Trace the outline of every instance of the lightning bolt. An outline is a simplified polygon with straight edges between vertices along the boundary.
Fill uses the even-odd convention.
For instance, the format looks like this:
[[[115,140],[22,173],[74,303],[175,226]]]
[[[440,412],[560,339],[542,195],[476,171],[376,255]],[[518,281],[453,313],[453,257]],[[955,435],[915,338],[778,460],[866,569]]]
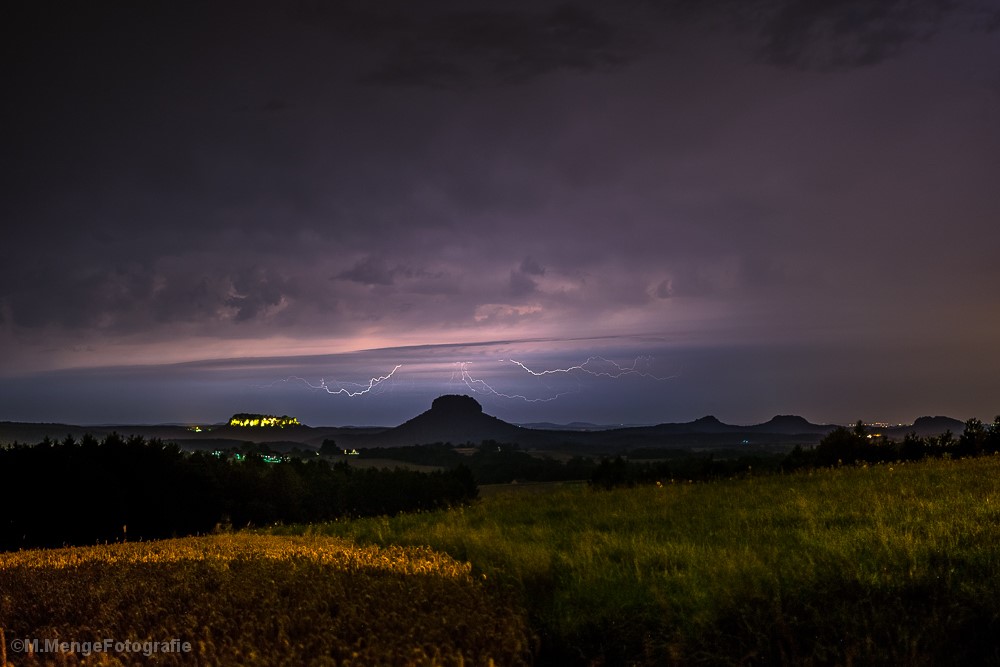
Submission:
[[[618,379],[627,376],[635,376],[660,381],[671,379],[677,376],[659,376],[644,370],[642,364],[649,365],[651,357],[636,357],[630,366],[625,366],[601,356],[592,356],[582,363],[567,367],[542,370],[534,370],[522,362],[514,359],[499,359],[500,363],[509,363],[517,366],[527,373],[535,377],[578,374],[584,374],[599,378]],[[452,374],[452,381],[462,382],[473,392],[490,394],[503,398],[520,400],[533,403],[554,401],[562,396],[580,391],[579,384],[574,391],[562,391],[550,396],[540,397],[530,397],[523,394],[513,394],[500,391],[483,379],[472,375],[470,362],[456,362],[456,368]]]
[[[627,375],[634,375],[659,381],[671,379],[677,376],[660,377],[642,370],[638,368],[640,361],[648,363],[652,358],[646,357],[637,357],[630,366],[624,366],[600,356],[592,356],[581,364],[567,367],[538,371],[533,370],[521,362],[513,359],[506,360],[500,359],[501,362],[507,361],[518,366],[531,375],[538,377],[557,374],[568,374],[577,370],[595,377],[602,377],[617,379]],[[596,363],[602,363],[609,367],[605,370],[593,370],[588,367]]]
[[[509,394],[499,391],[493,387],[484,380],[480,378],[473,377],[469,371],[470,362],[457,362],[458,369],[452,375],[452,381],[458,380],[462,382],[472,391],[476,393],[489,393],[502,398],[522,400],[529,403],[549,402],[567,394],[577,392],[564,391],[548,397],[533,398],[520,394]]]
[[[335,385],[351,384],[360,389],[352,390],[342,386],[331,387],[326,379],[321,379],[319,384],[313,384],[304,378],[297,376],[288,377],[265,386],[273,386],[279,382],[286,382],[298,381],[315,390],[322,390],[331,395],[345,395],[352,398],[367,394],[391,378],[403,366],[400,364],[394,367],[391,371],[384,375],[371,378],[366,385],[362,383],[346,383],[336,382]]]
[[[592,356],[582,363],[566,367],[541,370],[536,370],[516,359],[499,359],[499,363],[511,363],[535,378],[562,375],[571,376],[576,375],[576,387],[540,397],[501,391],[482,378],[474,376],[471,369],[472,363],[465,361],[454,363],[451,381],[463,383],[471,392],[482,394],[490,394],[497,397],[533,403],[551,402],[563,396],[581,392],[580,375],[587,375],[597,378],[619,379],[629,375],[659,381],[667,380],[677,376],[660,377],[643,369],[648,366],[651,357],[636,357],[631,365],[625,366],[601,356]],[[386,374],[370,378],[367,383],[348,383],[323,379],[317,384],[299,376],[291,376],[260,387],[272,387],[280,383],[301,383],[311,389],[325,392],[330,395],[341,395],[352,398],[359,397],[371,393],[390,380],[403,365],[399,364]],[[548,387],[550,393],[555,388]]]

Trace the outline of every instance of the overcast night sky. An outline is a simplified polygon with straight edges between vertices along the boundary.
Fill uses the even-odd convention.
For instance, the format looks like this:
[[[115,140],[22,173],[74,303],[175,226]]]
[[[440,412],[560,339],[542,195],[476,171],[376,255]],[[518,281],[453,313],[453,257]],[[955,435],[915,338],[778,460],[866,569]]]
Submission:
[[[748,0],[577,2],[171,2],[6,2],[3,19],[2,261],[0,265],[0,420],[100,423],[219,422],[235,412],[290,414],[311,425],[396,424],[425,410],[440,393],[472,393],[489,413],[513,422],[658,423],[714,415],[729,423],[760,423],[775,414],[799,414],[815,422],[903,421],[930,414],[991,420],[1000,409],[1000,11],[992,0]]]

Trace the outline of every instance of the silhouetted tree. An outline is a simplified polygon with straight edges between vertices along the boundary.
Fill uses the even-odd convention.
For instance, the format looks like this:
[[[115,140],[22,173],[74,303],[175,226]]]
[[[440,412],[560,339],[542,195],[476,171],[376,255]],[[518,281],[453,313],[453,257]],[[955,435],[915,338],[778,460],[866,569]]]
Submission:
[[[975,418],[971,418],[965,424],[964,430],[958,441],[957,448],[957,453],[961,456],[978,456],[984,451],[987,435],[986,429],[981,421]]]
[[[954,436],[951,430],[948,429],[937,438],[937,446],[943,451],[950,451],[955,443]]]
[[[917,461],[927,456],[929,449],[926,442],[915,433],[911,432],[906,435],[899,448],[900,459],[910,461]]]
[[[1000,415],[998,415],[988,427],[985,442],[985,448],[988,453],[1000,453]]]
[[[838,427],[823,438],[816,448],[816,463],[825,466],[844,464],[850,464],[863,459],[865,454],[864,450],[867,440],[863,423],[859,421],[852,430],[842,427]]]

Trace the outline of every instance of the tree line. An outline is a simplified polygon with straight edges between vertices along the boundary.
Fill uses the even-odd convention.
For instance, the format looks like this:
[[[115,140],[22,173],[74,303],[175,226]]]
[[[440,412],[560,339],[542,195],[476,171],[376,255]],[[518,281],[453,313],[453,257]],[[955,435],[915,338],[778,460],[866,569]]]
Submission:
[[[171,443],[112,434],[100,441],[91,436],[55,442],[48,439],[35,446],[14,445],[0,450],[0,498],[4,511],[0,525],[0,550],[86,544],[107,541],[150,539],[206,533],[227,526],[259,526],[281,522],[319,522],[343,517],[389,515],[405,511],[427,510],[466,503],[478,496],[478,487],[470,470],[464,466],[431,473],[400,469],[355,469],[342,462],[331,466],[327,461],[294,459],[268,464],[260,454],[249,453],[239,462],[201,452],[187,454]]]
[[[787,458],[784,467],[789,469],[870,463],[886,463],[898,461],[917,461],[927,458],[962,458],[996,454],[1000,453],[1000,415],[988,426],[978,419],[970,419],[965,423],[963,433],[957,437],[949,430],[940,435],[921,437],[914,433],[907,434],[903,440],[899,441],[873,433],[859,420],[853,428],[839,427],[823,438],[817,447],[807,451],[798,446]]]
[[[588,479],[596,489],[640,484],[697,481],[816,467],[1000,454],[1000,419],[988,425],[970,418],[961,434],[921,437],[912,432],[899,442],[870,432],[860,421],[852,428],[838,427],[813,448],[797,447],[786,455],[735,456],[687,453],[663,460],[593,459],[577,457],[565,462],[536,457],[514,445],[487,440],[466,454],[443,442],[431,445],[359,451],[359,455],[441,466],[445,469],[433,472],[350,467],[345,461],[332,464],[318,457],[293,458],[277,462],[266,462],[263,451],[244,447],[242,460],[232,460],[204,452],[184,453],[174,444],[112,434],[100,441],[91,436],[54,442],[48,439],[37,445],[0,448],[0,501],[5,509],[0,522],[0,550],[170,537],[211,532],[222,527],[262,526],[275,523],[317,522],[346,517],[388,515],[401,512],[436,509],[469,502],[478,496],[477,484]],[[325,449],[335,450],[332,440]]]
[[[594,469],[589,481],[592,487],[605,489],[643,484],[706,481],[716,479],[846,465],[889,463],[904,461],[917,461],[927,458],[960,458],[1000,454],[1000,415],[988,426],[976,418],[968,420],[961,435],[957,437],[949,431],[937,436],[919,436],[912,432],[899,441],[873,433],[860,421],[852,428],[838,427],[825,436],[815,448],[804,448],[799,444],[787,455],[726,456],[720,458],[714,454],[690,454],[657,461],[639,461],[622,458],[603,459]]]

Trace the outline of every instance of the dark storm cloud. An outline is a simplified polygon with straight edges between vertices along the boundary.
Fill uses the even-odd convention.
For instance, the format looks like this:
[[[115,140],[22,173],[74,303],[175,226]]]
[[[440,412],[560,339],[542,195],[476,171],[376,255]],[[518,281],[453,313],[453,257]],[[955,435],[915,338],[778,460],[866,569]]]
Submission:
[[[398,269],[391,268],[382,260],[369,256],[357,262],[352,268],[337,274],[336,279],[348,280],[367,285],[381,285],[388,286],[394,283]]]
[[[234,310],[233,319],[237,322],[251,321],[283,307],[287,303],[289,287],[288,281],[279,276],[265,270],[254,269],[235,276],[225,305]]]
[[[103,3],[24,5],[33,22],[6,22],[4,73],[12,100],[1,159],[5,189],[0,201],[6,253],[0,267],[0,370],[214,358],[308,354],[431,343],[534,339],[522,347],[545,366],[571,365],[589,357],[584,345],[565,351],[566,338],[646,333],[664,346],[800,345],[800,377],[829,366],[808,345],[911,340],[938,351],[963,335],[961,362],[990,355],[1000,314],[993,306],[1000,273],[995,261],[1000,100],[996,92],[997,34],[987,32],[996,8],[968,3],[765,0],[671,3],[441,2],[143,3],[125,11]],[[711,402],[711,378],[662,397],[662,405],[692,396]],[[368,361],[383,374],[395,364],[390,353]],[[434,361],[461,354],[461,348],[438,348]],[[767,382],[749,377],[739,386],[755,392]],[[613,350],[627,363],[632,343]],[[844,363],[858,379],[869,369]],[[360,364],[343,377],[366,377]]]
[[[509,283],[509,296],[516,298],[521,298],[534,293],[538,290],[539,285],[535,278],[544,276],[546,271],[534,258],[528,256],[523,260],[518,268],[510,272]]]
[[[261,107],[264,111],[271,112],[278,112],[288,110],[294,107],[289,104],[279,99],[271,98]]]
[[[752,48],[763,62],[780,67],[827,70],[872,66],[892,58],[911,45],[931,39],[950,21],[958,22],[967,30],[987,29],[998,20],[999,11],[980,0],[792,0],[709,0],[702,2],[673,1],[649,3],[672,21],[683,23],[707,21],[718,26],[727,25],[751,36]]]
[[[510,274],[509,285],[509,292],[512,297],[518,298],[526,296],[536,291],[538,285],[530,276],[520,271],[512,270]]]
[[[521,263],[519,270],[522,274],[534,276],[541,276],[545,274],[545,268],[532,257],[528,256]]]
[[[54,324],[60,327],[85,329],[95,327],[108,327],[111,323],[106,319],[111,316],[121,317],[135,308],[137,303],[147,303],[152,290],[152,277],[136,263],[125,263],[115,266],[65,266],[57,268],[49,266],[33,270],[23,267],[12,281],[17,287],[7,287],[4,296],[15,326],[29,328],[39,328]]]
[[[298,290],[290,281],[272,270],[250,269],[231,274],[210,270],[188,273],[167,269],[164,273],[132,261],[106,267],[92,266],[20,274],[17,279],[18,287],[7,293],[5,301],[12,315],[12,323],[26,329],[42,329],[53,326],[69,329],[97,329],[107,334],[130,333],[147,329],[157,324],[184,323],[214,324],[221,320],[244,322],[262,318],[282,307]]]
[[[907,2],[873,2],[866,0],[794,0],[776,5],[761,27],[762,53],[767,61],[777,65],[829,68],[868,66],[876,64],[896,54],[907,44],[929,38],[936,32],[945,16],[957,6],[949,0],[911,0]]]
[[[500,83],[518,83],[560,69],[587,71],[620,65],[634,58],[632,47],[622,37],[618,28],[590,8],[568,3],[552,7],[536,6],[477,9],[475,3],[395,5],[390,12],[361,4],[346,12],[341,8],[313,8],[304,17],[321,16],[341,34],[353,39],[364,39],[384,53],[370,71],[360,76],[359,81],[387,85],[410,85],[457,89]]]

